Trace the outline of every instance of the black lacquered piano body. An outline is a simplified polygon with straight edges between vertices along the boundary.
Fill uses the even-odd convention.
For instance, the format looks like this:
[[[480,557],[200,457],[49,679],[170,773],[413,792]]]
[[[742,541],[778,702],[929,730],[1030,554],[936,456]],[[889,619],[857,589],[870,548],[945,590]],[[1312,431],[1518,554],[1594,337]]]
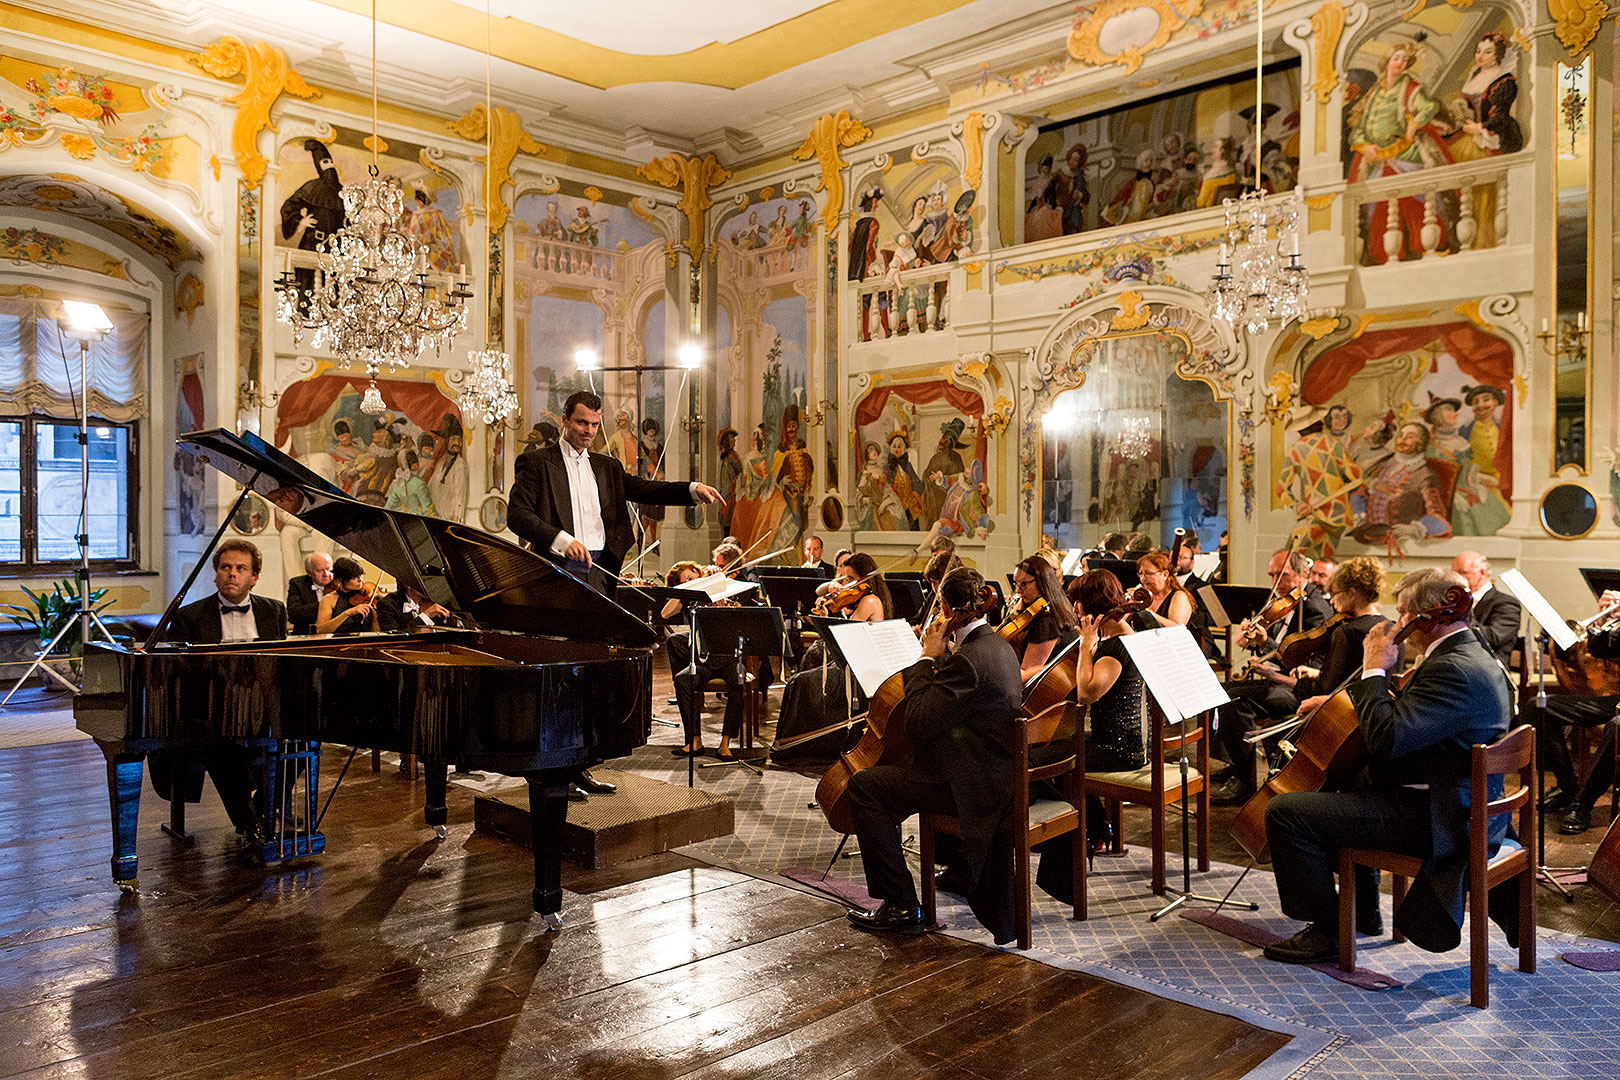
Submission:
[[[651,630],[620,608],[534,554],[473,528],[354,502],[252,436],[210,431],[183,439],[227,471],[249,468],[239,479],[260,489],[301,490],[308,503],[297,516],[441,603],[476,618],[482,629],[208,645],[162,644],[145,651],[93,646],[86,652],[84,691],[75,703],[78,727],[94,737],[107,758],[113,817],[113,877],[122,884],[136,880],[135,837],[143,757],[154,750],[204,748],[228,740],[282,739],[340,743],[418,755],[427,774],[427,824],[443,825],[446,766],[526,777],[534,820],[535,910],[549,915],[559,911],[561,843],[569,779],[579,767],[628,753],[648,740],[651,721]]]

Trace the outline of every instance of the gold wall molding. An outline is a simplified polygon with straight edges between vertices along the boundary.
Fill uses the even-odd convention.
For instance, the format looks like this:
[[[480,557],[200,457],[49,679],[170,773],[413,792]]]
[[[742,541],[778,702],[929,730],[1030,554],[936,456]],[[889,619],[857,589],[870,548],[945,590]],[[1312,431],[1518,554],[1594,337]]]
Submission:
[[[1312,30],[1315,77],[1311,85],[1319,103],[1327,103],[1342,81],[1336,69],[1335,61],[1338,45],[1346,24],[1346,9],[1336,0],[1329,0],[1319,7],[1309,20]]]
[[[490,123],[483,103],[479,103],[455,121],[447,122],[446,126],[461,137],[473,141],[488,141],[489,154],[473,160],[485,162],[486,172],[485,197],[486,226],[490,232],[497,233],[503,228],[511,210],[503,196],[503,189],[511,183],[510,165],[519,151],[533,155],[545,152],[548,148],[534,140],[523,128],[518,115],[500,106],[493,107],[493,123]]]
[[[732,174],[720,164],[712,152],[700,158],[671,153],[648,162],[636,169],[643,177],[666,188],[680,190],[682,194],[677,206],[686,215],[688,226],[687,246],[694,264],[701,261],[705,249],[704,226],[706,211],[714,205],[708,194],[709,190],[729,180]]]
[[[270,111],[284,92],[306,100],[319,97],[322,91],[308,85],[300,74],[289,65],[283,51],[262,40],[250,45],[234,35],[225,35],[199,53],[185,53],[186,60],[209,74],[222,79],[242,75],[244,82],[242,91],[224,100],[238,107],[232,126],[232,151],[247,187],[256,188],[262,182],[268,162],[257,150],[257,137],[264,130],[277,131],[270,119]]]
[[[1202,12],[1203,0],[1104,0],[1074,24],[1067,42],[1068,53],[1073,59],[1098,67],[1114,64],[1124,67],[1126,75],[1134,73],[1140,66],[1145,55],[1168,44],[1173,34]],[[1159,16],[1158,28],[1146,43],[1127,47],[1116,53],[1105,53],[1100,38],[1107,23],[1124,13],[1143,9],[1150,10]]]
[[[1547,10],[1555,22],[1555,34],[1573,56],[1586,48],[1597,34],[1603,21],[1610,10],[1604,0],[1547,0]]]
[[[791,155],[793,160],[806,161],[813,157],[820,163],[822,175],[813,192],[827,192],[827,200],[821,217],[829,233],[836,229],[843,207],[843,189],[842,170],[846,167],[839,150],[855,146],[872,135],[871,130],[844,109],[834,113],[823,114],[816,122],[801,146]]]
[[[966,188],[977,191],[981,186],[983,161],[983,135],[986,128],[986,117],[982,112],[974,111],[966,115],[961,124],[961,135],[965,151],[964,179]]]

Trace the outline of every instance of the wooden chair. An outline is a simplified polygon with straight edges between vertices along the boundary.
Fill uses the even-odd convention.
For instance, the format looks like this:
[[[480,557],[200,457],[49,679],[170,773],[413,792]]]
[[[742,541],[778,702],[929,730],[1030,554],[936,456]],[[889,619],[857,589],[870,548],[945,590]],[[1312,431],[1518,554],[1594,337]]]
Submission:
[[[1015,785],[1014,806],[1010,816],[1014,835],[1018,948],[1029,949],[1032,943],[1032,898],[1031,847],[1044,840],[1068,833],[1072,836],[1074,868],[1074,918],[1083,919],[1085,836],[1082,826],[1082,800],[1076,777],[1083,737],[1083,709],[1071,700],[1056,703],[1034,717],[1019,717],[1023,737],[1019,742],[1017,763],[1026,780]],[[921,860],[922,900],[925,924],[931,925],[935,918],[934,853],[936,833],[961,836],[961,821],[952,815],[924,814],[920,816],[919,851]],[[1068,756],[1053,763],[1030,767],[1029,748],[1056,742],[1066,739]],[[1063,776],[1064,799],[1030,799],[1030,783]]]
[[[1534,806],[1536,769],[1534,729],[1528,724],[1519,726],[1490,745],[1477,744],[1472,747],[1469,840],[1469,896],[1471,1004],[1478,1008],[1488,1007],[1488,891],[1504,881],[1519,876],[1520,970],[1532,974],[1536,968],[1536,867]],[[1340,852],[1339,967],[1346,972],[1355,970],[1354,867],[1360,864],[1392,873],[1394,902],[1397,909],[1404,898],[1407,880],[1416,876],[1422,867],[1422,859],[1384,851],[1348,848]],[[1493,859],[1487,855],[1489,817],[1516,811],[1519,842],[1504,841]],[[1488,777],[1511,772],[1518,772],[1518,787],[1493,801],[1487,798]],[[1396,929],[1392,936],[1397,943],[1405,939]]]
[[[766,709],[767,682],[764,677],[760,657],[745,657],[746,675],[741,686],[744,697],[743,717],[737,745],[742,749],[751,748],[760,731]],[[702,710],[705,695],[711,693],[718,695],[731,692],[731,685],[724,679],[717,677],[710,679],[699,688],[698,705]]]
[[[1147,764],[1138,769],[1118,772],[1086,772],[1082,755],[1080,772],[1084,794],[1097,796],[1107,803],[1114,826],[1116,852],[1123,850],[1120,805],[1127,802],[1147,806],[1151,817],[1152,893],[1159,896],[1165,893],[1165,823],[1167,810],[1182,798],[1179,763],[1183,745],[1196,744],[1196,758],[1190,763],[1187,792],[1189,798],[1196,798],[1197,836],[1197,863],[1199,871],[1209,871],[1209,835],[1208,746],[1206,713],[1177,725],[1170,725],[1149,694],[1150,725]],[[1082,805],[1082,832],[1086,827]]]

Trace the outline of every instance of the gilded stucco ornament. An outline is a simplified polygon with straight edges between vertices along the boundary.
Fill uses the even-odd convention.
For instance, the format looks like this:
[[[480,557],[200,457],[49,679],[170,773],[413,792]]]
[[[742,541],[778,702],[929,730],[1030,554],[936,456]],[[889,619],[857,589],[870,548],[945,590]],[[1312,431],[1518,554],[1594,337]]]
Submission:
[[[1099,67],[1115,64],[1122,66],[1128,76],[1136,71],[1147,54],[1167,45],[1173,34],[1202,12],[1204,0],[1104,0],[1077,20],[1068,38],[1068,54],[1076,60]],[[1134,22],[1124,40],[1136,39],[1137,43],[1118,46],[1115,52],[1104,51],[1102,39],[1108,23],[1123,17]],[[1149,34],[1141,19],[1157,16],[1154,29]]]
[[[701,260],[704,250],[704,223],[706,211],[714,205],[707,192],[730,179],[731,173],[720,164],[712,152],[700,158],[670,153],[638,167],[637,172],[647,179],[664,187],[682,191],[677,207],[686,215],[688,227],[687,245],[694,263]]]
[[[1591,42],[1598,32],[1602,22],[1610,10],[1604,0],[1547,0],[1547,10],[1555,22],[1555,34],[1572,55],[1584,50]]]
[[[322,91],[308,85],[300,74],[289,65],[284,51],[262,41],[250,45],[234,35],[225,35],[199,53],[186,53],[187,61],[218,78],[243,77],[244,86],[241,92],[224,100],[239,107],[232,124],[232,151],[247,187],[256,188],[262,182],[268,162],[256,149],[257,137],[264,130],[277,131],[268,115],[283,92],[306,100],[319,97]]]
[[[493,107],[493,125],[489,123],[484,103],[477,103],[464,115],[445,126],[466,140],[488,142],[489,152],[486,158],[473,159],[485,162],[488,179],[485,189],[485,204],[487,228],[492,233],[498,233],[506,223],[510,209],[502,194],[505,187],[511,183],[511,163],[519,151],[533,155],[545,152],[547,147],[533,139],[523,128],[516,114],[500,106]]]
[[[829,234],[836,228],[844,206],[842,171],[845,165],[839,150],[855,146],[871,136],[872,132],[863,124],[850,116],[848,110],[841,110],[836,113],[823,114],[817,121],[801,146],[791,155],[794,160],[805,161],[814,157],[821,166],[821,182],[812,190],[828,194],[822,218]]]
[[[976,111],[968,113],[958,124],[952,126],[953,134],[957,134],[963,142],[965,154],[964,174],[964,186],[971,190],[978,190],[982,179],[983,157],[983,137],[985,132],[993,129],[998,122],[997,116]]]
[[[1327,103],[1343,79],[1334,67],[1337,49],[1346,24],[1346,9],[1336,0],[1329,0],[1319,7],[1309,20],[1312,32],[1315,77],[1311,85],[1319,103]]]

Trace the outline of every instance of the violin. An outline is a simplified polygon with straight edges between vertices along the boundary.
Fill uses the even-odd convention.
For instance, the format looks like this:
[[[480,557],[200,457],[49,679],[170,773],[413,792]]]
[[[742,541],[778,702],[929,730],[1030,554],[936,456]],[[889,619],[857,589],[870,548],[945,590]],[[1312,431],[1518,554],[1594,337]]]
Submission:
[[[903,671],[890,675],[870,698],[865,730],[855,747],[843,754],[825,773],[817,786],[816,801],[833,830],[846,835],[855,832],[848,787],[855,774],[874,765],[902,763],[910,759],[910,748],[905,736],[904,713],[897,714],[899,722],[890,723],[905,696],[904,675]],[[947,638],[991,609],[998,600],[994,590],[985,585],[970,605],[944,619],[943,615],[933,622],[937,626],[943,618]]]
[[[1026,684],[1023,702],[1023,712],[1026,717],[1032,717],[1073,695],[1078,681],[1079,648],[1081,643],[1078,639],[1060,653],[1039,673]],[[1133,613],[1144,610],[1151,605],[1151,595],[1145,587],[1138,586],[1129,593],[1121,604],[1105,613],[1096,624],[1100,626],[1105,622],[1121,619]]]
[[[872,588],[869,582],[862,579],[829,593],[818,600],[813,610],[815,614],[832,615],[852,611],[864,598],[872,593]]]
[[[1326,647],[1334,629],[1352,617],[1343,613],[1336,613],[1314,629],[1297,631],[1284,637],[1277,647],[1264,655],[1250,658],[1242,676],[1246,679],[1262,678],[1256,668],[1269,661],[1275,660],[1282,671],[1290,671],[1309,662]]]
[[[1024,638],[1031,623],[1049,606],[1047,601],[1043,596],[1038,598],[1007,618],[997,629],[997,634],[1018,650],[1022,647]]]
[[[345,595],[347,607],[352,608],[360,607],[371,603],[375,597],[377,586],[374,582],[362,581],[361,587]]]
[[[1270,862],[1264,823],[1265,808],[1274,796],[1285,792],[1312,790],[1342,790],[1352,782],[1370,755],[1346,687],[1362,675],[1359,666],[1329,698],[1304,718],[1295,746],[1295,751],[1284,768],[1266,780],[1240,810],[1232,825],[1232,834],[1256,862]],[[1467,588],[1457,585],[1448,588],[1439,606],[1411,618],[1395,635],[1392,643],[1399,644],[1413,631],[1467,619],[1473,600]]]

